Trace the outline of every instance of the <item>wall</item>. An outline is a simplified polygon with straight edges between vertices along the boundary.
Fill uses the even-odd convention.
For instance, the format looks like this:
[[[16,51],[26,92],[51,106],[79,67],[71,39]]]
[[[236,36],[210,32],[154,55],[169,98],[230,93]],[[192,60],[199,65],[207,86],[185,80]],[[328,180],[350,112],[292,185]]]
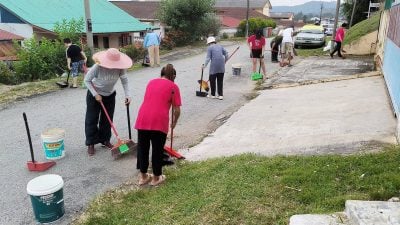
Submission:
[[[13,23],[0,23],[0,29],[7,31],[11,33],[16,34],[25,38],[31,38],[33,35],[33,30],[32,26],[27,24]]]
[[[400,73],[399,75],[400,68],[400,64],[398,63],[400,58],[400,31],[399,27],[400,23],[400,4],[394,4],[390,10],[390,18],[388,30],[387,37],[385,44],[384,53],[383,72],[390,96],[391,97],[392,105],[398,118],[400,115]]]
[[[352,55],[371,55],[375,53],[376,51],[376,45],[378,32],[374,31],[360,38],[359,40],[355,41],[348,45],[346,45],[342,48],[346,51],[347,54]]]
[[[389,23],[390,15],[388,10],[386,10],[382,12],[380,20],[380,24],[378,32],[378,41],[376,49],[376,53],[375,60],[377,63],[378,69],[381,69],[383,65],[384,55],[385,43],[387,38],[387,34]]]

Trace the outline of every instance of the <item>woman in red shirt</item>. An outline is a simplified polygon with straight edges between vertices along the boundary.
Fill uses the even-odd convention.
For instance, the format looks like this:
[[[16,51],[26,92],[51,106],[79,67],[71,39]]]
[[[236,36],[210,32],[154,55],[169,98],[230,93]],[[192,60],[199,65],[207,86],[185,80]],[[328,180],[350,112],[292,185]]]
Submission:
[[[266,75],[266,70],[264,60],[264,53],[266,42],[265,38],[263,37],[262,30],[257,30],[255,33],[248,38],[247,42],[251,52],[250,56],[252,59],[253,66],[252,69],[254,74],[256,72],[257,64],[257,59],[259,59],[261,64],[261,66],[263,73],[263,77],[267,76]]]
[[[343,42],[345,34],[345,29],[347,25],[346,23],[343,23],[341,27],[337,30],[335,38],[336,45],[334,51],[330,53],[331,58],[333,58],[333,55],[337,52],[338,52],[338,56],[344,58],[341,53],[342,42]]]
[[[166,177],[162,175],[163,155],[164,147],[169,128],[169,111],[172,106],[174,110],[171,127],[173,129],[176,125],[180,115],[181,98],[179,88],[174,82],[176,75],[176,71],[171,63],[161,69],[161,77],[151,80],[147,85],[144,99],[137,116],[135,127],[138,131],[138,142],[137,167],[140,171],[139,185],[143,185],[149,183],[153,186],[160,184],[165,181]],[[152,163],[153,175],[147,173],[149,165],[149,156],[150,142],[152,147]]]

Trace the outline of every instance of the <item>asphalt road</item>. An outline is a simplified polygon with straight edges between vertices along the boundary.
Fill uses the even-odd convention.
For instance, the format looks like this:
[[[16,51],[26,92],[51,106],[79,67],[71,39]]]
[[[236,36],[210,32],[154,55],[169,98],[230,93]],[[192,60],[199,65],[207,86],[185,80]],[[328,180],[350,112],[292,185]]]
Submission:
[[[95,156],[89,158],[86,152],[84,129],[85,103],[86,89],[65,89],[17,102],[0,111],[1,124],[0,141],[2,148],[0,152],[0,200],[0,224],[35,224],[30,199],[26,192],[26,186],[29,180],[42,174],[57,174],[62,176],[64,180],[64,196],[66,212],[64,217],[59,220],[56,224],[69,224],[73,218],[84,210],[88,202],[101,193],[122,183],[137,178],[137,172],[135,168],[136,160],[132,154],[114,162],[109,151],[96,145],[97,152]],[[196,97],[197,81],[200,77],[201,67],[205,57],[205,53],[194,55],[185,52],[179,59],[171,61],[163,61],[162,64],[173,63],[177,70],[177,77],[176,82],[181,88],[183,102],[181,118],[174,132],[174,147],[178,149],[184,149],[195,145],[207,134],[214,130],[248,100],[247,96],[253,92],[254,82],[249,79],[250,63],[248,57],[249,53],[247,47],[242,43],[240,49],[227,64],[225,77],[224,100],[219,100]],[[27,114],[31,132],[35,156],[38,161],[45,161],[40,134],[48,128],[61,128],[66,130],[65,145],[66,156],[58,161],[56,166],[42,173],[28,171],[25,164],[30,158],[29,147],[22,115],[23,111]],[[132,91],[131,118],[133,125],[138,108],[142,100],[146,84],[149,80],[159,76],[161,68],[146,68],[141,70],[128,73]],[[126,138],[128,136],[125,107],[123,103],[122,87],[118,82],[117,87],[117,100],[114,121],[121,136]],[[241,76],[232,76],[231,64],[238,63],[243,63]],[[233,44],[226,47],[230,53],[238,46]],[[136,142],[136,133],[133,129],[133,138]],[[204,76],[209,76],[207,71]]]

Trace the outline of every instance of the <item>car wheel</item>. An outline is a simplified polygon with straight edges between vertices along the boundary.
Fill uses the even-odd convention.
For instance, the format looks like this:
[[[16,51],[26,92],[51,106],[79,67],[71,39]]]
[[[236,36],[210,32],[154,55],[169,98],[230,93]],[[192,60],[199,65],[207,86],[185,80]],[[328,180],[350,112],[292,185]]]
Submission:
[[[294,48],[298,49],[296,48],[299,48],[299,46],[295,44],[294,47]]]

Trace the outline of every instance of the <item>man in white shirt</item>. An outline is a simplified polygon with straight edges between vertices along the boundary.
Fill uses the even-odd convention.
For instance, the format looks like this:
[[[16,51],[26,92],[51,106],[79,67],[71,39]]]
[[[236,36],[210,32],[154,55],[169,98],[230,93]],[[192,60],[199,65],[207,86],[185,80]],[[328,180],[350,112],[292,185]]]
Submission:
[[[294,57],[292,56],[293,52],[293,31],[294,33],[293,27],[287,27],[287,28],[283,30],[282,35],[283,36],[282,43],[282,49],[281,47],[282,55],[282,61],[280,65],[284,67],[286,63],[285,60],[286,58],[288,62],[287,65],[289,66],[293,66],[290,64],[290,60]]]

